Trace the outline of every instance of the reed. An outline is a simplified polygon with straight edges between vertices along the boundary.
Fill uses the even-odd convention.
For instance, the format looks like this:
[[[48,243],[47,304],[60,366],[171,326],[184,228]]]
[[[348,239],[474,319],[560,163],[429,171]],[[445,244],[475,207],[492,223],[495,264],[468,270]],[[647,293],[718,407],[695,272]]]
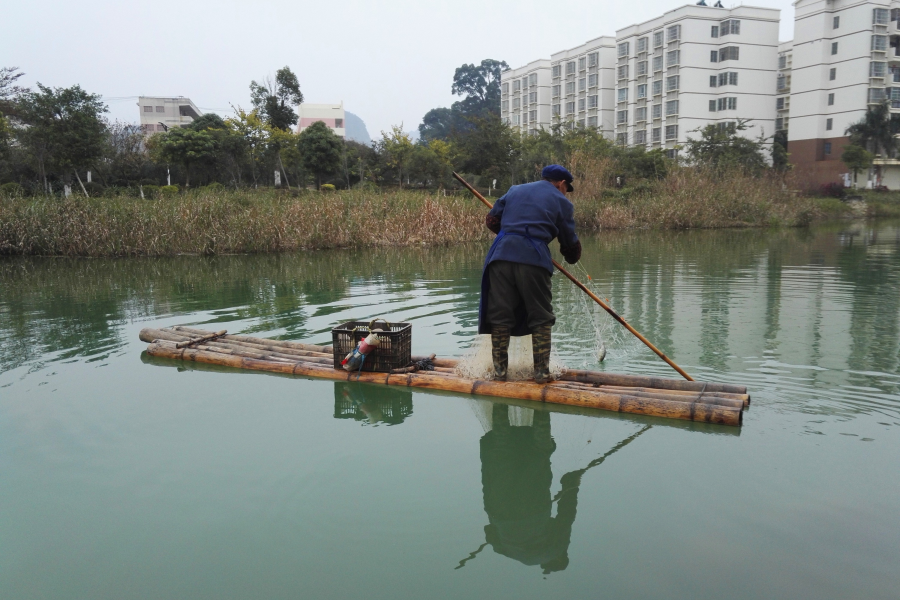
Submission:
[[[494,236],[483,227],[485,209],[469,196],[405,190],[354,190],[331,193],[310,192],[297,195],[252,190],[236,191],[208,190],[151,200],[128,198],[0,198],[0,254],[83,256],[157,256],[191,254],[259,253],[334,248],[454,244],[472,241],[488,241]],[[622,190],[609,187],[596,170],[591,182],[583,178],[576,183],[576,220],[580,231],[634,228],[667,229],[804,225],[817,216],[812,202],[789,195],[778,180],[734,175],[722,178],[696,169],[675,168],[663,179]],[[603,164],[605,174],[612,168]]]

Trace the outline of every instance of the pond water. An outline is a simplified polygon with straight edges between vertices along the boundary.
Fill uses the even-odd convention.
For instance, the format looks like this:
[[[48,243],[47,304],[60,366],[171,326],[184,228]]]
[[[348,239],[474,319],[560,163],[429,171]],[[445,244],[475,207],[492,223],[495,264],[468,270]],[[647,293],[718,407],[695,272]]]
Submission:
[[[335,323],[377,316],[414,323],[413,353],[460,356],[474,336],[483,245],[246,256],[115,259],[6,258],[0,261],[0,593],[6,598],[587,598],[897,598],[900,580],[900,225],[881,222],[832,225],[811,230],[607,233],[585,240],[584,266],[601,292],[631,323],[698,379],[746,384],[754,397],[741,429],[520,403],[508,405],[459,395],[252,373],[151,359],[137,336],[142,327],[181,324],[326,344]],[[568,366],[677,377],[656,355],[608,328],[609,357],[597,365],[592,314],[568,280],[554,276],[557,350]]]

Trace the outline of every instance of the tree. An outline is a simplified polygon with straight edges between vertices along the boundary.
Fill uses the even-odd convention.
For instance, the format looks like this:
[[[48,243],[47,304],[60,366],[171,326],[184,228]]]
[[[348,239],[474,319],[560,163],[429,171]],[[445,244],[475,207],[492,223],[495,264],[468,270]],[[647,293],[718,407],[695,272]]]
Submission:
[[[286,130],[297,123],[297,116],[292,107],[302,103],[304,99],[297,76],[288,67],[277,70],[274,81],[268,76],[262,84],[252,81],[250,85],[252,104],[259,114],[268,125],[274,128]]]
[[[414,145],[409,135],[403,131],[402,124],[399,126],[392,126],[390,133],[382,131],[382,140],[376,142],[376,146],[386,165],[391,170],[396,169],[398,179],[401,189],[403,185],[403,176],[404,168],[408,166],[408,162],[412,155],[414,150]]]
[[[453,94],[467,97],[457,107],[461,113],[468,117],[479,117],[484,118],[490,113],[500,115],[500,103],[501,91],[500,86],[501,72],[509,68],[506,62],[489,59],[481,60],[480,65],[464,64],[455,71],[451,90]]]
[[[19,71],[18,67],[0,67],[0,115],[11,110],[12,110],[13,102],[19,96],[29,91],[27,88],[16,85],[17,80],[24,76],[24,73]]]
[[[720,127],[712,123],[699,130],[700,138],[696,139],[689,137],[685,145],[687,155],[694,164],[706,166],[719,170],[740,169],[751,174],[759,174],[768,166],[763,154],[764,140],[752,140],[738,134],[747,129],[748,120],[739,120],[734,127]]]
[[[341,165],[343,148],[341,139],[323,122],[317,121],[299,133],[297,145],[304,169],[313,174],[316,180],[317,187],[321,187],[323,178],[336,173]]]
[[[893,136],[896,132],[892,120],[889,101],[869,107],[861,120],[846,129],[845,134],[849,135],[851,143],[861,147],[873,154],[882,154],[887,157],[892,157],[897,148],[897,139]]]
[[[867,170],[871,165],[874,159],[874,155],[861,146],[851,143],[844,148],[841,159],[852,172],[853,176],[854,188],[856,183],[858,172],[862,170]]]
[[[193,121],[189,126],[189,128],[195,131],[218,130],[223,130],[229,128],[225,121],[225,120],[215,113],[205,113]]]
[[[472,130],[455,136],[453,141],[460,151],[460,167],[467,172],[480,173],[497,178],[507,173],[517,150],[519,146],[519,137],[510,127],[503,123],[498,115],[489,114],[484,117],[471,119],[473,126]]]
[[[235,116],[225,120],[233,133],[227,151],[239,175],[244,166],[248,166],[254,185],[258,184],[261,164],[266,145],[269,130],[256,110],[246,112],[241,107],[234,108]]]
[[[465,128],[468,124],[458,110],[454,110],[450,108],[435,108],[428,111],[424,116],[421,123],[418,127],[420,139],[425,141],[438,140],[448,140],[455,132]]]
[[[108,111],[98,95],[87,93],[77,85],[70,88],[49,88],[37,83],[39,92],[28,92],[21,94],[16,104],[17,119],[25,126],[17,129],[16,136],[25,146],[35,162],[46,189],[48,172],[55,172],[67,180],[71,174],[90,167],[106,151],[106,125],[101,115]]]
[[[185,172],[185,186],[190,186],[190,172],[191,166],[197,163],[211,160],[215,155],[216,145],[212,136],[204,131],[197,131],[187,128],[170,128],[167,132],[154,134],[149,141],[152,155],[159,161],[183,165]]]
[[[408,162],[408,172],[411,178],[420,182],[425,186],[430,185],[443,186],[449,181],[453,170],[453,162],[455,151],[452,143],[437,139],[426,144],[422,143],[416,144]]]
[[[786,131],[782,130],[775,133],[771,150],[772,164],[773,168],[779,172],[787,172],[791,167],[789,160],[789,154],[787,150],[788,137]]]

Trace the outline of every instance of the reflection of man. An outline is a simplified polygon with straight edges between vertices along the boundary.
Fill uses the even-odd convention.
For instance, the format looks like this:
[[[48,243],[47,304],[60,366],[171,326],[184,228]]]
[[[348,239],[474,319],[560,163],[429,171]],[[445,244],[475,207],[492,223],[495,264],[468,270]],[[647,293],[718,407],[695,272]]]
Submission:
[[[535,410],[532,427],[514,427],[510,425],[508,405],[493,404],[492,430],[486,433],[480,440],[484,505],[490,523],[485,528],[486,540],[496,552],[528,565],[541,565],[545,573],[563,570],[568,566],[568,550],[572,527],[576,514],[578,487],[583,470],[562,476],[562,485],[556,517],[552,517],[552,501],[550,493],[553,478],[550,458],[556,447],[551,435],[549,412]]]

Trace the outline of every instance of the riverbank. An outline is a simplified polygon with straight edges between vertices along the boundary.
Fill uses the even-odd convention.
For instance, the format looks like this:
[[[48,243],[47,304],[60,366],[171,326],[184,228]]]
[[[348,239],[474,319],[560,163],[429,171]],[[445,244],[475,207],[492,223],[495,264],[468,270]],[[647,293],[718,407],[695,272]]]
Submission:
[[[443,245],[491,239],[492,235],[483,225],[485,208],[473,198],[461,194],[445,196],[437,192],[398,190],[353,190],[328,193],[308,192],[289,194],[268,190],[199,190],[149,199],[128,198],[0,198],[0,255],[114,256],[253,253],[352,247],[426,245]],[[577,225],[581,231],[639,228],[670,229],[801,226],[836,213],[828,204],[789,194],[777,180],[742,178],[721,178],[682,168],[659,182],[643,182],[630,189],[599,189],[584,179],[574,197]]]

